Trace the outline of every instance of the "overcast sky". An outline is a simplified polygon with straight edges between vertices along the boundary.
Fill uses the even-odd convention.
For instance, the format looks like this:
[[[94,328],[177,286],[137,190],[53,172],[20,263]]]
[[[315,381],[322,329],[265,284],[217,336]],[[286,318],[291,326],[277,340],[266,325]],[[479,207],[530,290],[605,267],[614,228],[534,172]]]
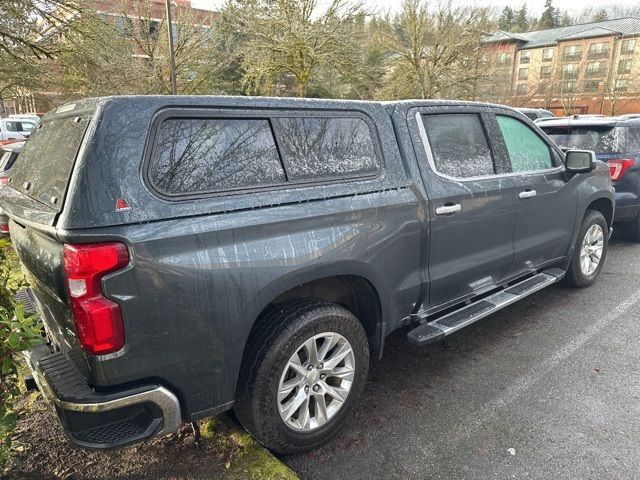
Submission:
[[[637,4],[638,0],[616,0],[612,1],[592,0],[554,0],[554,6],[562,10],[566,10],[572,13],[579,11],[586,7],[601,8],[605,8],[612,5],[632,5]],[[542,12],[545,0],[536,0],[532,1],[516,0],[509,1],[501,0],[458,0],[460,3],[465,4],[483,6],[493,6],[498,8],[502,8],[506,5],[510,5],[514,8],[518,8],[524,3],[526,3],[529,13],[538,15]],[[371,8],[380,12],[385,12],[390,9],[392,13],[399,9],[401,0],[365,0],[366,4]],[[199,8],[215,9],[224,3],[224,0],[192,0],[193,6]]]

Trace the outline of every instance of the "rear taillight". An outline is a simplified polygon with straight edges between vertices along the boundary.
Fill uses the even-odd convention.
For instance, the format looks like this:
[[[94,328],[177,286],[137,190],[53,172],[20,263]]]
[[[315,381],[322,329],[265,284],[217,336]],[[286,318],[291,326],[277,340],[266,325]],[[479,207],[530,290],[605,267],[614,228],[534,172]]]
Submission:
[[[8,185],[9,181],[9,177],[4,177],[0,176],[0,186]]]
[[[0,233],[9,233],[10,229],[8,224],[0,224]]]
[[[104,297],[101,288],[101,279],[107,274],[123,268],[128,264],[129,260],[128,250],[124,244],[115,243],[101,243],[68,245],[64,245],[64,268],[71,307],[75,322],[78,338],[85,351],[93,355],[112,353],[124,347],[124,331],[121,311],[118,304]]]
[[[612,180],[617,181],[623,178],[627,171],[635,164],[634,160],[630,159],[609,159],[608,162],[610,170],[610,176]]]

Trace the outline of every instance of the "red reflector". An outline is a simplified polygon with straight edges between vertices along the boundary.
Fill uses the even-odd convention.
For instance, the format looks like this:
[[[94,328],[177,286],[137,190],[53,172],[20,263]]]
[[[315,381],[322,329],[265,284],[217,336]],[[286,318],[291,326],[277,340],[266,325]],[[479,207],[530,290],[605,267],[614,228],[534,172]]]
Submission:
[[[9,177],[0,177],[0,186],[7,185],[9,182]]]
[[[119,212],[123,212],[130,211],[131,207],[127,201],[123,198],[119,198],[116,202],[116,211]]]
[[[627,171],[635,164],[634,160],[630,159],[609,159],[608,162],[610,170],[610,176],[612,180],[617,181],[623,178]]]
[[[0,233],[9,233],[10,229],[8,224],[0,224]]]
[[[70,245],[64,245],[64,268],[71,307],[75,322],[78,338],[83,348],[90,354],[103,354],[115,352],[124,346],[124,331],[121,311],[119,305],[103,296],[101,288],[101,279],[107,274],[125,267],[129,261],[128,251],[124,244],[115,243],[101,243]]]

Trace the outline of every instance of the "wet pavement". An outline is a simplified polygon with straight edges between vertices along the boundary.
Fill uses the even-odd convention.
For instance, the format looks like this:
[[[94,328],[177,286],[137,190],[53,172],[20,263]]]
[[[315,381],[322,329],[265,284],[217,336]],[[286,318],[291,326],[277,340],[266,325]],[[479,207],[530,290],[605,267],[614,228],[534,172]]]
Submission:
[[[640,245],[617,240],[612,242],[607,262],[597,284],[581,291],[560,285],[548,288],[454,334],[444,342],[420,348],[405,342],[406,330],[395,332],[388,340],[383,360],[372,362],[367,389],[362,402],[336,438],[327,445],[309,453],[282,459],[303,479],[503,479],[522,478],[545,479],[621,479],[640,478]]]

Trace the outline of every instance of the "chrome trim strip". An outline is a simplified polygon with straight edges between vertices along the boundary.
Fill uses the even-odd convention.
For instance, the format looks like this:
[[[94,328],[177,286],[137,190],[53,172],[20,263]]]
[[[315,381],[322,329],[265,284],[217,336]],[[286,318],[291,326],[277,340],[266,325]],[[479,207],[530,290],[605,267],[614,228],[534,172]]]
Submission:
[[[154,435],[161,435],[176,432],[182,423],[180,405],[176,395],[166,388],[161,386],[148,391],[104,402],[88,403],[79,403],[63,401],[57,398],[46,380],[34,364],[29,352],[24,352],[24,356],[40,391],[48,402],[58,405],[61,409],[90,413],[113,410],[119,408],[147,402],[151,402],[160,408],[163,418],[163,429]]]

